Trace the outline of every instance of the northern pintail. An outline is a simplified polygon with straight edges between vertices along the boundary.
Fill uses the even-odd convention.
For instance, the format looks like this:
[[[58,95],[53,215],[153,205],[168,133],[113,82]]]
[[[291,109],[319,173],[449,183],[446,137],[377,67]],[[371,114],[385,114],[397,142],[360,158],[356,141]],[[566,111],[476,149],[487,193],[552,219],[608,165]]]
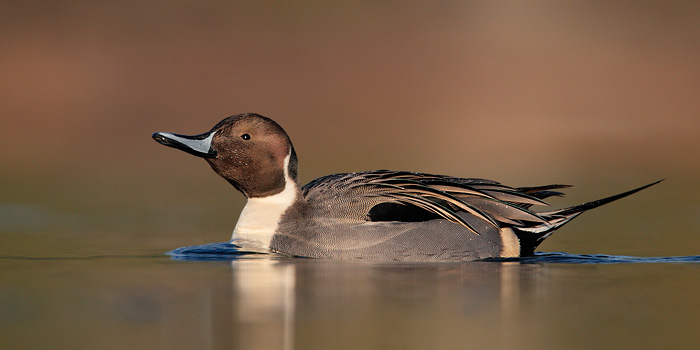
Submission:
[[[400,171],[383,170],[329,175],[314,180],[304,186],[299,185],[297,156],[287,133],[274,121],[261,115],[249,113],[236,115],[222,120],[207,133],[191,136],[160,132],[153,134],[155,141],[205,159],[215,172],[244,194],[247,200],[232,234],[232,243],[261,247],[266,250],[299,257],[388,261],[466,261],[498,257],[515,257],[532,255],[539,244],[556,230],[585,211],[627,196],[653,185],[660,181],[610,197],[558,210],[538,212],[531,210],[532,205],[547,205],[542,199],[563,194],[557,190],[571,186],[558,184],[533,187],[510,187],[495,181]]]

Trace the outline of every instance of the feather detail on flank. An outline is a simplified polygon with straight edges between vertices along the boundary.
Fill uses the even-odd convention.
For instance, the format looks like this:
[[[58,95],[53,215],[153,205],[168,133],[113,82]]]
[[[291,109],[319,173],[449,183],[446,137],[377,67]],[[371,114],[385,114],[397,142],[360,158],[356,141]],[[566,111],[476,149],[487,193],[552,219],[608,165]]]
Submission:
[[[291,154],[291,150],[284,160],[284,168],[285,186],[282,192],[267,197],[249,198],[241,213],[232,235],[231,242],[245,246],[247,248],[258,247],[267,252],[273,236],[276,232],[282,216],[294,202],[299,192],[295,181],[291,179],[288,170]]]

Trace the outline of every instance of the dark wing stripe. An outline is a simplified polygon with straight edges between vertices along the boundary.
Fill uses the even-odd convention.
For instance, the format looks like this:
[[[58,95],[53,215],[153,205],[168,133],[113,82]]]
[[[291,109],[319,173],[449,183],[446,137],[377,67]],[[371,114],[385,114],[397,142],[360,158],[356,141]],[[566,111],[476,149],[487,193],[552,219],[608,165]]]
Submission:
[[[431,211],[453,222],[455,217],[459,223],[464,223],[469,229],[474,230],[453,212],[454,211],[424,197],[423,196],[447,202],[483,220],[497,228],[500,227],[494,219],[480,210],[445,192],[434,189],[423,185],[417,182],[405,182],[402,184],[389,184],[382,182],[380,183],[373,183],[372,186],[379,187],[383,187],[388,189],[395,190],[380,194],[376,193],[372,195],[390,195],[397,198],[402,198],[402,196],[408,196],[414,201],[421,201],[421,208],[430,207],[434,205],[438,207],[441,211]],[[445,215],[445,210],[449,214]]]
[[[467,188],[447,185],[431,185],[429,186],[438,190],[454,194],[459,194],[470,195],[488,198],[493,199],[497,199],[491,195],[481,191],[474,189]]]
[[[529,193],[530,195],[535,197],[539,199],[543,199],[548,198],[553,196],[557,196],[561,197],[564,196],[564,193],[556,191],[548,191],[544,190],[546,191],[533,192]]]
[[[464,198],[463,200],[471,205],[489,213],[491,215],[497,214],[510,220],[543,223],[547,223],[546,219],[539,215],[514,205],[510,205],[507,203],[485,200],[481,198],[471,197],[473,198]]]
[[[497,228],[501,228],[500,227],[497,222],[492,218],[475,207],[470,205],[467,203],[446,193],[434,193],[430,191],[423,190],[417,189],[412,189],[410,193],[424,194],[430,197],[445,201],[455,206],[476,216],[480,219],[485,221]],[[429,201],[431,203],[435,202]]]
[[[439,215],[447,220],[464,226],[477,235],[480,235],[478,231],[468,223],[449,209],[437,203],[428,201],[422,198],[402,193],[400,194],[391,194],[391,197],[393,197],[397,200],[404,203],[409,203]]]
[[[409,193],[422,194],[436,199],[445,201],[452,204],[461,209],[470,213],[487,222],[496,228],[500,227],[497,222],[492,219],[489,215],[448,193],[444,191],[441,191],[414,181],[401,183],[396,181],[390,181],[396,186],[401,187],[403,191],[408,191]],[[433,203],[432,201],[428,201],[429,203]],[[382,182],[383,185],[386,182]]]
[[[520,193],[510,190],[511,191],[503,190],[485,190],[485,192],[502,201],[511,202],[521,203],[533,205],[544,205],[548,206],[547,203],[537,198],[524,193]]]
[[[503,186],[498,182],[491,180],[484,179],[478,178],[461,178],[446,176],[438,176],[432,175],[438,178],[442,181],[454,184],[470,186],[485,186],[489,185],[496,186]]]

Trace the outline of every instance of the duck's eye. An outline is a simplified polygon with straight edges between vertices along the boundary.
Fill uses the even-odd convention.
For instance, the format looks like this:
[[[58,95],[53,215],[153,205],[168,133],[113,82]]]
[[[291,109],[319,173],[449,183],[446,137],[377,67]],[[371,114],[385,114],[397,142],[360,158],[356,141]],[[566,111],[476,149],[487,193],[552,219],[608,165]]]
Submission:
[[[250,140],[250,135],[248,134],[244,134],[240,136],[242,137],[241,138],[244,140]]]

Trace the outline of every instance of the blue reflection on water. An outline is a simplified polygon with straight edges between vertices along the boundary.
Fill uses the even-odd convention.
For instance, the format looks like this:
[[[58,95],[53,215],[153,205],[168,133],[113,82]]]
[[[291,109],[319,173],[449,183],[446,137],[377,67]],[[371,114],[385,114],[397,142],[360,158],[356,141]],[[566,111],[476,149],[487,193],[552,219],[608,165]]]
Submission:
[[[244,250],[239,246],[235,244],[227,242],[219,242],[217,243],[211,243],[203,245],[190,246],[178,248],[168,252],[166,254],[177,260],[213,261],[222,260],[235,260],[244,257],[250,257],[253,255],[267,255],[262,253]]]
[[[596,254],[573,254],[562,252],[536,252],[534,256],[517,258],[495,259],[487,259],[490,261],[510,261],[519,262],[524,264],[539,263],[555,263],[578,264],[609,264],[632,263],[696,263],[700,262],[700,256],[685,256],[663,257],[643,257],[623,256]]]
[[[484,261],[497,262],[519,262],[525,264],[548,263],[581,264],[609,264],[632,263],[696,263],[700,262],[700,256],[648,257],[618,256],[614,255],[592,254],[573,254],[561,252],[536,252],[534,256],[517,258],[495,258],[487,259]],[[201,245],[184,247],[178,248],[167,253],[174,259],[179,260],[211,261],[222,260],[234,260],[242,258],[248,258],[254,255],[258,256],[267,254],[245,250],[238,245],[227,242],[220,242]]]

